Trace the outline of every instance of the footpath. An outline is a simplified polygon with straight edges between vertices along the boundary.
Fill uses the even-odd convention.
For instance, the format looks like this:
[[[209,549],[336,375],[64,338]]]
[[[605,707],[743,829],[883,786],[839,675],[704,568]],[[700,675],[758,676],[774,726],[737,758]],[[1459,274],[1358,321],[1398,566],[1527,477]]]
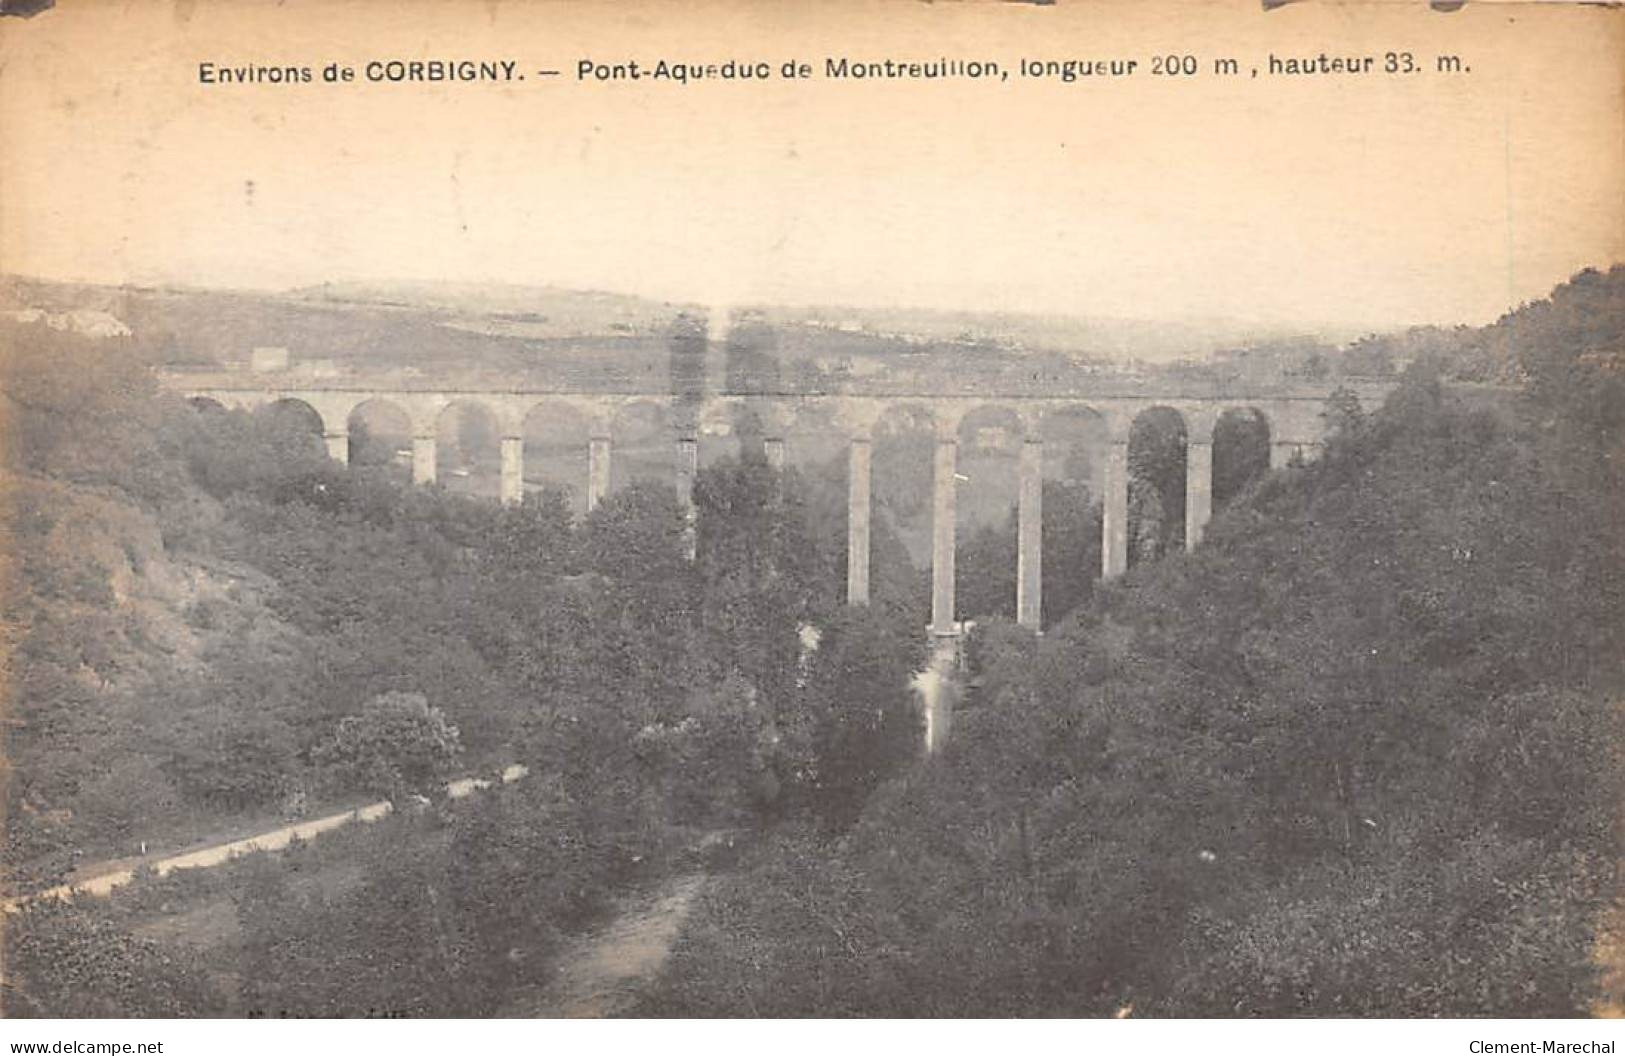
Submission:
[[[119,863],[87,866],[73,879],[42,891],[5,900],[0,908],[7,914],[36,899],[103,897],[131,881],[145,869],[163,877],[174,870],[216,867],[248,853],[280,851],[296,840],[307,840],[352,824],[373,822],[391,813],[392,803],[384,800],[315,819],[292,824],[169,856],[153,856],[130,863],[127,858]],[[448,783],[446,790],[451,799],[461,799],[493,786],[493,781],[476,777],[466,777]],[[503,769],[496,781],[507,785],[522,778],[528,773],[524,765],[515,764]]]
[[[641,990],[659,974],[694,904],[709,880],[704,873],[676,876],[627,900],[612,921],[579,937],[558,958],[559,969],[548,985],[519,997],[502,1014],[518,1018],[606,1018],[631,1010]]]

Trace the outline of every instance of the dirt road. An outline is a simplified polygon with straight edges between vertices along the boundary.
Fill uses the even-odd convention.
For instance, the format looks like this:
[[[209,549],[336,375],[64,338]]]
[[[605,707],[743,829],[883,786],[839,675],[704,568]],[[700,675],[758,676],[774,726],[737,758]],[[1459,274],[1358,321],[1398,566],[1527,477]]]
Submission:
[[[159,877],[178,869],[207,868],[224,864],[243,854],[283,850],[294,840],[307,840],[354,823],[372,822],[390,813],[393,806],[385,800],[371,804],[178,854],[166,856],[156,855],[87,867],[73,880],[34,894],[6,900],[0,904],[0,910],[10,911],[34,899],[107,896],[112,890],[131,882],[141,868],[151,868]],[[446,787],[449,798],[461,799],[492,786],[493,781],[475,777],[466,777],[449,783]],[[528,772],[524,766],[515,764],[502,771],[495,783],[507,784],[523,778]]]
[[[576,939],[560,957],[558,973],[544,989],[520,997],[505,1014],[518,1017],[553,1018],[601,1018],[621,1014],[633,1006],[641,987],[656,977],[681,932],[682,926],[708,878],[700,873],[672,878],[651,891],[629,898],[609,923]]]

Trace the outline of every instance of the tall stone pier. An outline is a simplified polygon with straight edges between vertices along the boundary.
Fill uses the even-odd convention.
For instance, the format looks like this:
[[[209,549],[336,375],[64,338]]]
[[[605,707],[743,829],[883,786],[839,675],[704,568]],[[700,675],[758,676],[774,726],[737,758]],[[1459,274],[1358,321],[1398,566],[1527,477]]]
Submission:
[[[597,507],[609,493],[611,465],[611,438],[607,435],[595,435],[589,439],[588,466],[588,477],[586,495],[586,506],[589,513]]]
[[[932,570],[932,631],[935,635],[944,636],[955,634],[955,543],[957,438],[940,436],[935,446],[934,475]]]
[[[415,484],[433,484],[436,479],[437,463],[436,440],[435,435],[417,435],[412,438],[412,479]]]
[[[1212,512],[1213,445],[1210,438],[1189,440],[1186,447],[1185,542],[1186,550],[1193,550],[1199,545]]]
[[[1122,575],[1128,568],[1128,439],[1112,437],[1108,443],[1104,465],[1102,545],[1102,577],[1108,579]]]
[[[696,437],[680,437],[676,445],[676,490],[685,521],[684,534],[684,548],[687,556],[692,560],[697,554],[697,541],[696,532],[697,516],[694,501],[694,487],[698,472],[698,443]]]
[[[522,502],[524,489],[523,476],[523,438],[519,436],[506,436],[500,439],[500,458],[499,501],[505,505],[517,505]]]
[[[870,558],[871,479],[871,443],[868,437],[857,437],[850,440],[849,453],[847,559],[847,600],[849,604],[862,605],[869,602]]]
[[[1041,626],[1042,614],[1042,505],[1043,487],[1042,472],[1043,444],[1039,439],[1029,438],[1022,445],[1019,466],[1017,575],[1017,620],[1023,626],[1037,631]]]

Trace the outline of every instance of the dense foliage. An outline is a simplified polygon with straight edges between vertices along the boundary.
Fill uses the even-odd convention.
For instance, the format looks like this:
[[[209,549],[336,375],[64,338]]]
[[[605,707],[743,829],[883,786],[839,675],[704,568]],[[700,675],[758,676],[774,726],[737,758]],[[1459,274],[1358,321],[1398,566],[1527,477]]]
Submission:
[[[969,537],[961,550],[962,613],[976,619],[971,687],[944,751],[920,761],[921,718],[909,680],[924,664],[922,589],[898,531],[909,496],[876,496],[874,604],[840,607],[844,530],[839,488],[774,469],[750,447],[700,473],[692,522],[669,486],[630,485],[580,519],[545,491],[510,509],[398,484],[382,466],[336,466],[295,414],[200,411],[156,392],[140,337],[93,340],[39,326],[6,324],[9,686],[6,856],[14,889],[44,886],[83,861],[385,796],[397,809],[376,826],[194,876],[146,877],[109,902],[33,902],[7,920],[7,1015],[435,1015],[511,1013],[549,971],[567,936],[601,917],[624,884],[670,874],[709,833],[754,831],[739,868],[713,879],[645,1012],[743,1014],[1573,1015],[1592,1000],[1598,917],[1613,902],[1625,646],[1625,269],[1586,274],[1491,327],[1362,342],[1375,371],[1411,361],[1403,384],[1381,409],[1334,399],[1324,457],[1260,477],[1258,459],[1214,463],[1217,516],[1195,554],[1181,554],[1183,476],[1174,424],[1147,422],[1132,449],[1136,565],[1122,582],[1100,585],[1098,509],[1081,483],[1045,485],[1045,636],[1013,626],[1014,518]],[[445,777],[517,761],[531,776],[453,804],[437,796]],[[741,344],[730,369],[749,380],[767,365]],[[1516,380],[1517,392],[1456,383]],[[689,371],[694,333],[675,346]]]
[[[232,834],[382,796],[406,812],[398,839],[357,849],[360,887],[300,884],[294,867],[267,863],[238,883],[243,943],[239,994],[190,994],[195,1006],[309,1015],[383,1008],[419,1013],[496,1008],[511,949],[544,966],[559,933],[589,921],[620,884],[704,832],[784,819],[850,820],[866,793],[914,754],[919,742],[908,680],[918,661],[914,617],[884,603],[860,617],[835,617],[842,525],[757,454],[707,468],[695,485],[697,556],[688,558],[690,524],[671,486],[624,487],[578,522],[559,496],[543,492],[512,509],[398,484],[380,467],[334,465],[301,417],[274,406],[253,414],[192,407],[157,392],[140,346],[18,324],[7,329],[8,483],[20,565],[6,609],[16,644],[6,839],[13,891],[60,881],[76,864]],[[18,962],[7,1011],[53,1010],[53,959],[99,971],[97,911],[37,908],[13,917],[6,939]],[[456,805],[436,802],[447,777],[519,762],[535,775],[521,786]],[[106,1010],[140,1015],[182,1006],[163,991],[105,985]],[[105,971],[125,974],[153,955],[126,934]]]
[[[978,641],[979,688],[942,756],[875,796],[840,846],[787,838],[761,847],[747,868],[717,886],[645,1010],[665,1014],[868,1015],[1574,1015],[1592,1000],[1599,918],[1615,897],[1625,621],[1624,445],[1625,268],[1584,274],[1553,296],[1412,365],[1401,388],[1374,414],[1340,400],[1327,410],[1338,429],[1318,463],[1272,474],[1221,512],[1196,554],[1141,567],[1041,641],[1004,623]],[[1524,392],[1483,394],[1441,384],[1439,369],[1458,376],[1475,350],[1515,345]]]

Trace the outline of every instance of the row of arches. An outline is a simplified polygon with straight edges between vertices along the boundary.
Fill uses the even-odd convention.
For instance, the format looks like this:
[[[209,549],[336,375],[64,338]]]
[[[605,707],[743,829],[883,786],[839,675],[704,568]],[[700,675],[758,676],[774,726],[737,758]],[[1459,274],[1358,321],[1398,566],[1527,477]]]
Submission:
[[[964,619],[1006,614],[1035,629],[1055,620],[1087,594],[1094,578],[1116,576],[1133,566],[1194,544],[1210,516],[1283,458],[1284,445],[1274,442],[1268,418],[1256,407],[1230,407],[1195,428],[1175,407],[1151,405],[1122,424],[1087,406],[1064,406],[1044,415],[1034,428],[1012,409],[988,405],[965,413],[951,436],[943,436],[926,413],[887,412],[872,432],[865,537],[880,531],[902,540],[912,563],[930,567],[931,625],[938,635],[954,634]]]
[[[1087,407],[1069,405],[1044,415],[1037,430],[1026,431],[1014,410],[983,406],[964,415],[956,432],[956,528],[959,539],[982,528],[1001,524],[1018,504],[1022,446],[1036,440],[1040,448],[1040,480],[1079,488],[1097,503],[1104,492],[1108,453],[1115,438],[1105,416]],[[1130,565],[1184,545],[1188,449],[1193,435],[1183,415],[1173,407],[1151,406],[1131,419],[1127,439],[1130,505]],[[933,451],[938,438],[927,415],[907,408],[883,415],[873,433],[873,492],[889,506],[888,512],[917,560],[929,555]],[[1221,508],[1273,463],[1270,421],[1255,407],[1235,407],[1219,413],[1211,431],[1213,509]]]
[[[686,487],[692,471],[754,447],[800,471],[809,487],[825,489],[832,508],[846,501],[848,525],[848,598],[867,601],[872,558],[870,539],[878,531],[892,547],[885,562],[932,570],[933,624],[942,627],[991,607],[1035,624],[1058,605],[1040,605],[1041,563],[1050,565],[1051,599],[1078,595],[1080,573],[1112,575],[1188,544],[1208,518],[1281,457],[1283,447],[1260,409],[1235,405],[1195,424],[1173,406],[1148,406],[1124,421],[1082,404],[1053,406],[1038,413],[991,403],[966,409],[948,428],[928,402],[897,401],[880,409],[855,442],[853,424],[840,401],[801,406],[768,427],[760,408],[740,402],[721,415],[687,417],[683,405],[646,400],[622,405],[604,423],[576,405],[542,400],[529,409],[515,438],[479,400],[451,400],[433,418],[433,435],[388,397],[355,403],[338,433],[311,404],[290,398],[271,403],[270,413],[290,415],[314,436],[326,436],[330,452],[365,470],[440,483],[452,491],[511,500],[540,487],[559,490],[582,513],[599,497],[639,480]],[[956,602],[955,583],[969,577],[976,588]],[[991,588],[984,573],[990,561],[1001,570]]]
[[[433,417],[432,445],[423,445],[423,430],[403,406],[385,397],[364,400],[352,408],[342,423],[328,423],[309,402],[292,397],[273,400],[264,407],[266,413],[285,417],[315,438],[332,437],[329,452],[357,467],[406,482],[427,477],[455,492],[495,499],[502,497],[502,444],[505,432],[492,408],[477,400],[452,400]],[[567,404],[540,403],[530,410],[521,425],[522,491],[550,488],[564,493],[578,510],[585,511],[589,461],[589,438],[597,431],[590,416]],[[671,481],[673,470],[673,433],[669,415],[655,404],[634,404],[614,417],[615,458],[610,463],[609,489],[620,489],[635,480]],[[203,409],[222,409],[224,405],[210,396],[192,397],[193,405]],[[429,449],[433,472],[413,464]]]
[[[1044,412],[1032,430],[1013,407],[982,404],[961,415],[955,432],[960,480],[959,527],[967,531],[999,520],[1017,500],[1015,469],[1023,442],[1042,441],[1042,479],[1083,486],[1100,495],[1105,451],[1112,438],[1106,416],[1085,405],[1065,405]],[[677,413],[655,402],[634,403],[618,408],[605,429],[574,405],[541,401],[521,421],[523,489],[555,488],[584,510],[589,464],[588,438],[600,432],[613,440],[608,487],[616,491],[632,481],[670,481],[675,471]],[[1141,522],[1129,560],[1183,543],[1185,456],[1191,433],[1184,414],[1172,406],[1148,406],[1131,419],[1127,440],[1134,517]],[[902,402],[883,409],[872,427],[874,482],[917,559],[929,554],[929,526],[916,523],[929,510],[932,452],[941,435],[931,406]],[[449,401],[434,419],[434,479],[451,490],[493,498],[501,497],[501,427],[493,410],[475,398]],[[385,396],[355,404],[342,427],[348,462],[411,480],[416,428],[406,408]],[[1270,464],[1272,436],[1268,418],[1256,407],[1229,407],[1218,414],[1212,427],[1212,499],[1216,510]],[[789,463],[807,472],[844,464],[851,429],[833,413],[797,411],[790,425],[773,429]],[[726,420],[700,423],[694,434],[701,469],[767,438],[769,430],[750,407],[741,406]],[[272,401],[268,413],[286,415],[314,436],[338,433],[309,402],[291,397]],[[197,406],[221,407],[212,397],[193,397]],[[1173,527],[1151,527],[1154,519]]]

